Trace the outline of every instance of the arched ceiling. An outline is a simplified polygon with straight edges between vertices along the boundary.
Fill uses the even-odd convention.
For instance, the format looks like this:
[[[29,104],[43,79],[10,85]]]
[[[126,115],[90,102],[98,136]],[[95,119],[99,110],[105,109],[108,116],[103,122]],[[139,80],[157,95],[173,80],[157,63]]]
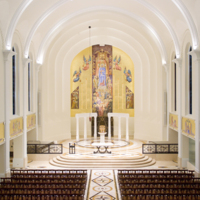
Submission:
[[[22,44],[25,58],[29,53],[30,44],[33,43],[38,62],[42,63],[44,53],[47,49],[52,41],[59,41],[58,37],[62,35],[67,35],[66,43],[64,40],[63,45],[71,40],[74,46],[82,40],[88,40],[88,26],[92,25],[91,34],[95,37],[102,37],[117,38],[121,41],[126,41],[126,36],[130,40],[137,38],[139,43],[145,48],[142,38],[146,38],[153,48],[158,48],[163,63],[167,62],[169,43],[173,43],[178,58],[181,54],[180,44],[184,33],[188,28],[191,35],[194,50],[199,48],[199,36],[198,31],[200,22],[196,20],[199,12],[192,5],[197,5],[196,0],[122,0],[45,0],[0,0],[0,24],[5,40],[6,49],[11,49],[12,43],[13,35],[16,30],[21,34]]]

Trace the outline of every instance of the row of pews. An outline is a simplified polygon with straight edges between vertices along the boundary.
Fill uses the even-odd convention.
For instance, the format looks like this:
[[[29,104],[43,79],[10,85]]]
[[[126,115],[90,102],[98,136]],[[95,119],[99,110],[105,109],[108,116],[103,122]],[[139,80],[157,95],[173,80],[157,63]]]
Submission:
[[[84,199],[87,181],[87,170],[11,170],[11,178],[2,178],[0,184],[0,200],[82,200]]]
[[[195,178],[194,171],[186,170],[118,170],[118,182],[122,200],[200,200],[200,178]]]

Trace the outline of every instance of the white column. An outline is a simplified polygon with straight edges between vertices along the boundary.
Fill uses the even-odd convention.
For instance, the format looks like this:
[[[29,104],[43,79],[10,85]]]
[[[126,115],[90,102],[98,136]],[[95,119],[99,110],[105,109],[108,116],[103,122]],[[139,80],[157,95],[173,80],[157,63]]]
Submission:
[[[79,118],[76,114],[76,141],[79,141]]]
[[[31,61],[30,59],[24,59],[23,76],[23,167],[27,167],[27,121],[28,105],[28,63],[32,62]]]
[[[108,116],[108,139],[111,139],[111,118],[112,117]]]
[[[38,107],[38,86],[39,76],[39,72],[41,65],[39,64],[37,64],[36,69],[36,76],[35,74],[36,78],[36,87],[35,91],[36,95],[35,94],[36,99],[35,97],[36,112],[36,140],[38,140],[38,114],[39,116]]]
[[[178,165],[179,167],[183,167],[182,165],[183,149],[182,132],[182,59],[178,58],[173,60],[174,63],[175,61],[178,72],[177,83],[177,100],[178,116]]]
[[[121,139],[121,117],[119,115],[118,120],[118,139]]]
[[[195,170],[199,175],[200,173],[200,51],[196,50],[192,50],[194,51],[188,53],[192,55],[193,64],[194,64],[195,75],[194,80],[195,80],[195,84],[194,89],[195,89],[193,97],[195,98],[194,108],[196,108],[192,111],[194,111],[195,117]]]
[[[170,100],[169,89],[169,68],[167,64],[166,66],[166,64],[162,66],[164,67],[166,74],[166,87],[167,91],[166,108],[167,106],[166,110],[166,114],[165,112],[166,116],[166,119],[167,123],[166,121],[167,125],[166,123],[167,130],[165,131],[167,131],[166,135],[167,134],[165,138],[164,132],[162,127],[163,134],[162,135],[162,140],[166,140],[169,141],[169,104]],[[164,122],[163,125],[161,126],[164,126]]]
[[[130,118],[126,117],[126,141],[129,141],[129,128],[128,126],[129,122],[128,124],[129,119]]]
[[[86,141],[87,137],[87,127],[86,116],[84,116],[84,138]]]
[[[10,126],[11,108],[11,88],[12,64],[12,57],[15,53],[11,51],[4,51],[4,79],[5,77],[4,81],[5,87],[4,85],[5,91],[4,89],[5,93],[5,143],[3,144],[4,146],[4,152],[1,152],[1,153],[4,158],[4,162],[1,164],[4,164],[4,170],[0,173],[5,175],[6,176],[9,175],[10,169]]]
[[[94,137],[96,140],[97,136],[97,118],[98,117],[94,116]]]

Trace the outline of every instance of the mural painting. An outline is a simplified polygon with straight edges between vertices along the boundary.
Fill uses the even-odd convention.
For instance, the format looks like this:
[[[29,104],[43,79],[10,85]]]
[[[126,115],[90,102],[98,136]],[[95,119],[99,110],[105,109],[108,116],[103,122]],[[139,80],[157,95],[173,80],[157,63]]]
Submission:
[[[80,80],[81,76],[81,74],[82,72],[80,68],[78,69],[80,70],[75,70],[73,74],[73,82],[77,82],[80,81],[81,83],[81,78]]]
[[[82,69],[85,71],[89,69],[89,66],[91,62],[91,57],[89,54],[89,59],[87,60],[84,54],[83,58],[84,62]]]
[[[5,139],[4,134],[4,123],[0,123],[0,144],[4,142],[4,137]]]
[[[77,87],[71,94],[71,109],[79,109],[79,87]]]
[[[22,133],[23,131],[23,118],[21,118],[23,117],[11,120],[10,125],[10,138],[14,137]]]
[[[107,45],[103,46],[96,45],[92,47],[92,112],[97,112],[98,116],[100,117],[107,116],[107,113],[112,112],[113,96],[113,92],[112,61],[112,46]]]
[[[183,134],[190,137],[195,138],[195,121],[191,119],[185,118],[183,116],[182,121],[182,130]]]
[[[116,55],[113,61],[113,66],[114,64],[113,69],[115,69],[121,71],[120,63],[121,59],[121,56],[119,56],[118,60]]]
[[[169,116],[169,124],[170,128],[177,130],[178,130],[178,116],[170,113]]]
[[[134,95],[132,91],[126,86],[126,109],[134,109]]]
[[[30,115],[28,115],[27,118],[27,130],[31,130],[31,129],[35,128],[36,124],[36,115],[34,114]]]
[[[132,82],[132,74],[130,69],[127,70],[125,66],[124,70],[125,80],[129,82],[129,83]]]

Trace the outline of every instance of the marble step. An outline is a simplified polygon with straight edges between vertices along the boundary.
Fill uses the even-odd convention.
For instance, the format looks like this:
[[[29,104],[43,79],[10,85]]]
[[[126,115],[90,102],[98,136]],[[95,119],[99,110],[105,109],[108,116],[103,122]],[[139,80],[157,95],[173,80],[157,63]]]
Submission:
[[[132,159],[126,161],[126,162],[118,160],[118,162],[113,162],[110,160],[109,159],[101,160],[101,162],[95,162],[97,161],[96,159],[92,160],[88,160],[86,159],[81,162],[74,162],[65,160],[65,161],[57,159],[57,157],[50,160],[50,163],[51,165],[63,168],[119,168],[117,169],[124,168],[135,168],[146,167],[151,166],[155,164],[155,160],[146,156],[144,157],[148,157],[144,160],[138,161],[140,160],[135,161],[131,160]]]
[[[86,162],[90,163],[91,162],[100,163],[104,162],[103,163],[109,162],[107,163],[117,163],[121,162],[130,163],[139,163],[147,161],[150,158],[147,156],[143,156],[136,158],[138,159],[134,158],[134,160],[132,157],[124,159],[123,158],[121,159],[117,158],[119,159],[111,159],[107,157],[108,158],[104,158],[98,159],[100,158],[96,157],[92,159],[91,158],[89,159],[77,157],[76,159],[70,159],[70,157],[68,156],[57,156],[56,158],[58,161],[72,163],[82,163]]]

